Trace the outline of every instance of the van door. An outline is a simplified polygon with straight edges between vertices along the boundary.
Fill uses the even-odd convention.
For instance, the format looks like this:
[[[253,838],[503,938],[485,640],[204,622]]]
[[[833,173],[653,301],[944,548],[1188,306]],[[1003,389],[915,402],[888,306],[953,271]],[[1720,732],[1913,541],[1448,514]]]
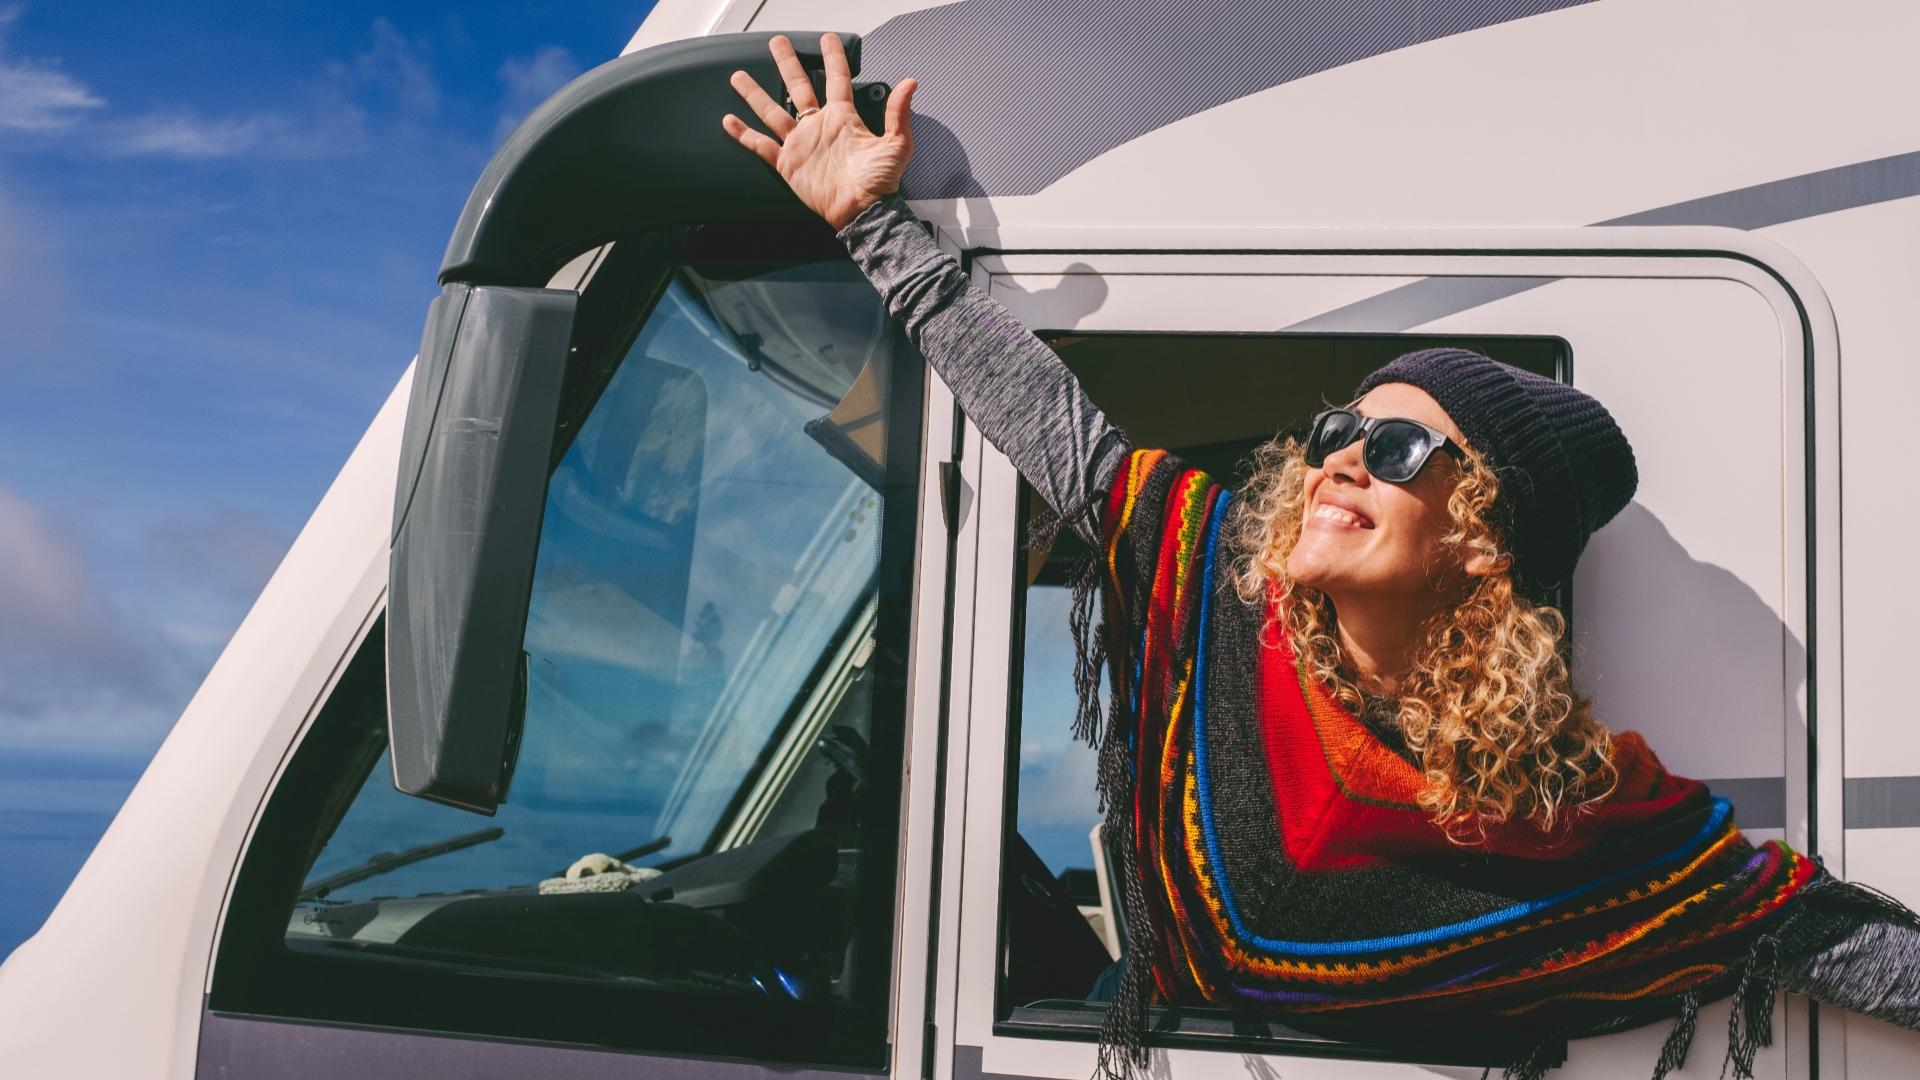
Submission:
[[[1642,731],[1667,765],[1732,797],[1740,824],[1756,839],[1780,837],[1839,866],[1838,765],[1816,752],[1822,732],[1838,726],[1837,674],[1837,548],[1830,530],[1837,489],[1832,322],[1816,287],[1779,251],[1757,251],[1753,238],[1719,231],[1511,234],[1421,251],[1422,238],[1373,234],[1223,238],[1118,232],[1049,234],[1002,230],[972,256],[975,280],[1051,343],[1135,445],[1167,447],[1236,482],[1244,455],[1276,432],[1300,431],[1323,404],[1347,401],[1363,373],[1409,348],[1458,343],[1579,386],[1608,405],[1634,446],[1642,475],[1636,500],[1594,538],[1562,602],[1571,619],[1573,678],[1611,727]],[[942,911],[941,1077],[1092,1076],[1100,1009],[1085,994],[1117,946],[1096,828],[1092,752],[1069,738],[1073,704],[1061,563],[1069,552],[1023,553],[1020,523],[1040,508],[1004,457],[985,444],[968,464],[981,508],[960,540],[975,583],[972,678],[954,708],[967,722],[954,736],[946,813],[966,819],[955,903]],[[1510,1061],[1514,1047],[1406,1047],[1333,1042],[1202,1010],[1163,1016],[1150,1040],[1170,1076],[1205,1077],[1226,1070],[1304,1077],[1474,1075]],[[1651,1071],[1667,1027],[1659,1025],[1569,1045],[1561,1076],[1609,1078]],[[1764,1077],[1810,1076],[1813,1010],[1796,998],[1756,1069]],[[1724,1001],[1703,1015],[1690,1060],[1716,1065],[1726,1047]],[[1819,1051],[1828,1075],[1844,1075],[1844,1046],[1830,1015]]]
[[[367,630],[294,749],[252,831],[227,905],[200,1037],[200,1076],[635,1075],[863,1076],[892,1068],[901,1024],[917,1032],[922,984],[896,995],[897,959],[927,921],[924,893],[903,895],[902,811],[912,719],[936,715],[948,544],[937,500],[922,498],[939,458],[924,452],[925,366],[831,233],[713,124],[731,70],[766,65],[766,34],[665,45],[595,69],[535,115],[488,169],[449,254],[414,382],[387,609]],[[620,142],[651,124],[702,153],[649,157]]]

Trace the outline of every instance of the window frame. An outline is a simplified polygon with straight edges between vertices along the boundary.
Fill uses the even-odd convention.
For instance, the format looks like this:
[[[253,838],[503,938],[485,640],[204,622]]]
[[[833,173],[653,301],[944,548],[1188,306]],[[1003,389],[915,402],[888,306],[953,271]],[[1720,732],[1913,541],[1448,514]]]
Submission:
[[[220,1019],[258,1019],[400,1029],[429,1034],[595,1045],[624,1050],[746,1058],[769,1064],[871,1072],[888,1068],[894,1052],[896,958],[908,914],[898,890],[909,726],[916,714],[914,671],[924,617],[918,553],[928,544],[926,467],[930,371],[909,351],[908,369],[891,383],[888,476],[878,494],[896,504],[882,517],[874,593],[854,609],[875,608],[876,646],[870,654],[875,708],[869,740],[871,759],[887,766],[869,771],[864,853],[855,919],[859,947],[852,1002],[769,1002],[551,977],[505,967],[484,970],[373,954],[332,956],[287,948],[284,933],[302,877],[359,792],[386,745],[383,612],[376,614],[341,662],[339,676],[299,738],[263,804],[234,875],[209,975],[207,1010]],[[585,360],[570,370],[551,462],[558,462],[641,331],[654,314],[677,265],[776,264],[846,256],[824,226],[808,221],[689,234],[685,229],[625,238],[598,258],[582,294],[573,343]]]
[[[1838,725],[1838,680],[1813,681],[1816,669],[1838,667],[1838,647],[1832,633],[1816,638],[1815,625],[1838,627],[1837,462],[1837,335],[1818,285],[1791,255],[1752,234],[1715,228],[1643,229],[1376,230],[1047,228],[1014,226],[966,230],[948,240],[966,259],[976,283],[991,294],[1022,277],[1039,278],[1041,292],[1070,291],[1059,275],[1160,277],[1179,274],[1274,275],[1282,262],[1288,274],[1526,277],[1716,278],[1741,283],[1762,296],[1779,317],[1786,413],[1781,420],[1786,511],[1806,513],[1805,534],[1785,536],[1788,570],[1783,621],[1804,632],[1806,742],[1786,747],[1788,837],[1796,844],[1839,855],[1839,764],[1813,750],[1821,716]],[[974,664],[975,684],[964,696],[975,726],[958,749],[972,771],[969,799],[953,808],[972,819],[970,852],[989,853],[964,867],[963,912],[942,918],[943,946],[957,954],[956,987],[942,995],[956,1004],[942,1048],[957,1075],[977,1073],[1069,1077],[1087,1070],[1092,1052],[1070,1048],[1084,1036],[1070,1030],[1048,1033],[1006,1024],[980,973],[997,964],[1001,922],[997,899],[1002,851],[998,836],[1012,818],[1006,783],[1017,759],[1008,749],[1010,708],[1019,698],[1008,668]],[[998,561],[1017,551],[1020,481],[1004,458],[985,445],[967,470],[983,509],[965,539],[984,581],[1015,579]],[[1219,1067],[1216,1059],[1189,1057],[1192,1047],[1323,1059],[1331,1070],[1345,1058],[1377,1060],[1372,1054],[1231,1037],[1212,1043],[1156,1031],[1148,1043],[1166,1053],[1173,1070]],[[1144,324],[1125,304],[1108,304],[1105,290],[1087,287],[1095,301],[1060,321],[1034,317],[1035,305],[1008,304],[1039,334],[1168,329]],[[977,594],[976,615],[991,653],[1018,648],[1019,605]],[[1803,1071],[1814,1027],[1837,1034],[1833,1019],[1794,1001],[1786,1017],[1792,1070]],[[1397,327],[1368,326],[1364,312],[1348,325],[1316,325],[1302,332],[1399,332]],[[1218,333],[1192,316],[1178,328]],[[1287,328],[1291,313],[1275,312],[1268,325]],[[1338,301],[1307,311],[1303,319],[1339,305]],[[1399,1052],[1393,1060],[1435,1060]]]

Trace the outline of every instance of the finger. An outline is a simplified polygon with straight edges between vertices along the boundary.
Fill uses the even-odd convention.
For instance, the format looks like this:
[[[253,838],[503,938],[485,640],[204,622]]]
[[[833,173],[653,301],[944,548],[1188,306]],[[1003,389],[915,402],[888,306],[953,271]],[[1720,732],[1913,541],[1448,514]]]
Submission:
[[[820,46],[823,57],[825,74],[825,86],[828,102],[853,103],[852,76],[848,59],[842,43],[837,34],[827,33],[820,38]]]
[[[770,49],[786,86],[789,99],[797,112],[819,106],[810,78],[804,69],[789,39],[782,35],[777,35],[770,40]]]
[[[722,120],[723,129],[737,141],[752,151],[769,165],[777,167],[780,147],[771,137],[749,126],[733,114],[726,114]]]
[[[746,71],[735,71],[730,80],[731,84],[767,128],[779,139],[784,140],[796,125],[795,118],[771,98]]]
[[[888,136],[901,136],[911,143],[911,102],[918,85],[916,79],[908,78],[895,86],[890,93],[886,106],[884,124],[884,134]]]

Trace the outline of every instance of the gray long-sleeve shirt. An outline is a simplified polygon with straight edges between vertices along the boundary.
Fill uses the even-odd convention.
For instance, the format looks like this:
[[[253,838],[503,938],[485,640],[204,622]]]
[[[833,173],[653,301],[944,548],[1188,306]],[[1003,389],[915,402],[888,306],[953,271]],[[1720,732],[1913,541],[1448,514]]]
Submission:
[[[1055,509],[1066,512],[1107,488],[1131,448],[1126,439],[1090,399],[1059,357],[1011,314],[974,285],[953,256],[939,249],[899,196],[889,196],[868,207],[839,233],[853,259],[877,288],[908,335],[951,390],[965,413]],[[1076,513],[1067,524],[1090,541],[1097,528],[1098,513]]]

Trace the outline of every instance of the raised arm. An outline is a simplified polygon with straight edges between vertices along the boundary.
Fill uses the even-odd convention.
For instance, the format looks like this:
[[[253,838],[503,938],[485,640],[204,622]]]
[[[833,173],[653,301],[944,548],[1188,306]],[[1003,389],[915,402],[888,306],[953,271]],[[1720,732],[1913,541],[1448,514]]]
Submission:
[[[974,285],[951,255],[939,249],[896,194],[872,204],[839,233],[850,253],[879,291],[912,340],[954,393],[964,411],[1054,508],[1063,512],[1085,502],[1090,493],[1105,491],[1129,448],[1125,439],[1087,395],[1062,360],[1003,307]],[[1089,540],[1098,515],[1078,512],[1068,524]]]
[[[868,132],[853,105],[850,69],[836,35],[821,38],[826,67],[827,104],[817,104],[811,83],[787,39],[775,36],[770,46],[799,117],[789,114],[744,72],[734,73],[733,84],[774,138],[729,115],[722,120],[726,131],[773,166],[802,200],[835,227],[853,257],[972,420],[1055,509],[1068,511],[1106,489],[1129,449],[1124,437],[1091,401],[1062,361],[1004,308],[972,284],[955,259],[938,248],[896,193],[911,150],[910,102],[917,83],[904,79],[889,99],[884,133]],[[1067,524],[1089,539],[1097,526],[1097,514],[1080,512]]]

